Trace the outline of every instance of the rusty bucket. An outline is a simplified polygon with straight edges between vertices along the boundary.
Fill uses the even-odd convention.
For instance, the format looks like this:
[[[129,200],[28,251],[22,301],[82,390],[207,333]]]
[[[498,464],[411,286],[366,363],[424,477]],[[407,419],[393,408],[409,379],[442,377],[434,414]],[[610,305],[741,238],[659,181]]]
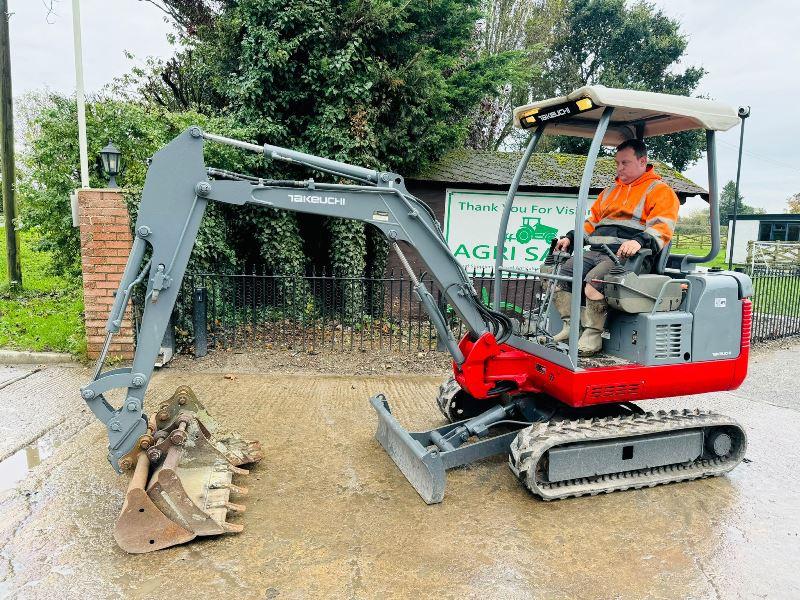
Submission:
[[[246,496],[247,488],[233,483],[234,476],[248,474],[239,466],[260,461],[264,456],[259,443],[242,439],[238,434],[225,433],[187,386],[181,386],[150,421],[150,433],[141,441],[133,475],[129,485],[121,513],[116,522],[114,536],[121,549],[131,553],[145,553],[188,542],[198,536],[216,535],[243,531],[243,525],[228,521],[228,515],[244,512],[245,506],[230,501],[232,496],[237,499]]]

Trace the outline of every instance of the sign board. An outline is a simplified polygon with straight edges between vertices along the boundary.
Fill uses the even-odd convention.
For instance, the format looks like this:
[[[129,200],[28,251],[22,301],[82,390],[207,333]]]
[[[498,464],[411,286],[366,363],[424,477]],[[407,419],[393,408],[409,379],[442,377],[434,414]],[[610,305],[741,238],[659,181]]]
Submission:
[[[536,193],[518,193],[515,198],[506,236],[504,259],[504,266],[524,270],[538,270],[546,257],[552,238],[562,236],[574,228],[577,195]],[[468,272],[493,268],[496,256],[497,236],[506,193],[501,191],[490,191],[447,189],[445,198],[444,235],[452,252]],[[590,196],[588,205],[592,204],[596,196]]]

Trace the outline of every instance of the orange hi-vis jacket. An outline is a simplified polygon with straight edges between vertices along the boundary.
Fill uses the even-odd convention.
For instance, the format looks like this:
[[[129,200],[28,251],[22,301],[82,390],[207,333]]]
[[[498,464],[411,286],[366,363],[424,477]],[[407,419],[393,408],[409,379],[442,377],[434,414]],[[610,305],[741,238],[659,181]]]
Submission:
[[[654,172],[652,165],[648,165],[645,173],[630,184],[624,184],[617,177],[614,184],[603,190],[591,207],[590,214],[584,223],[584,230],[587,237],[586,242],[593,246],[607,245],[611,248],[631,239],[638,241],[645,248],[650,247],[656,253],[670,242],[678,216],[679,202],[674,190]]]

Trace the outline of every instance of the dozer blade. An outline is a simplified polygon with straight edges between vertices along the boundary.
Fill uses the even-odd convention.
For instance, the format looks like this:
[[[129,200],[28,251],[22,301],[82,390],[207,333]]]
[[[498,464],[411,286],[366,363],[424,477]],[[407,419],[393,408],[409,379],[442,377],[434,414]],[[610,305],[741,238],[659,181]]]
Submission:
[[[369,399],[378,416],[379,422],[375,437],[396,465],[427,504],[439,503],[443,500],[446,483],[446,468],[437,450],[427,448],[412,436],[417,435],[406,431],[391,413],[387,400],[381,393]]]
[[[443,500],[446,484],[446,470],[499,454],[506,453],[520,426],[512,426],[513,430],[489,436],[488,428],[506,414],[507,408],[497,406],[474,418],[456,422],[423,432],[407,432],[392,415],[386,397],[380,393],[369,400],[378,415],[379,421],[375,437],[407,479],[427,504],[439,503]]]
[[[135,470],[122,511],[116,523],[115,538],[122,549],[132,553],[144,553],[187,542],[197,536],[213,535],[243,531],[243,525],[227,521],[228,512],[242,513],[246,507],[230,502],[232,494],[245,496],[247,489],[233,484],[233,474],[248,474],[237,465],[260,460],[263,455],[259,443],[246,441],[236,435],[215,438],[212,433],[220,429],[186,386],[178,389],[169,402],[162,406],[156,418],[159,427],[153,435],[154,445],[139,453]],[[148,482],[148,470],[152,469]]]

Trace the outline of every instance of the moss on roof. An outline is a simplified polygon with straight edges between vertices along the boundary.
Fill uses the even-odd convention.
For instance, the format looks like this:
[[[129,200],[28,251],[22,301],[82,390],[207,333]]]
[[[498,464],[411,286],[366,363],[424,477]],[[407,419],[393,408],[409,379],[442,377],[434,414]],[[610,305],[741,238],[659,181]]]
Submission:
[[[497,152],[460,149],[448,153],[438,162],[433,164],[411,179],[419,181],[430,181],[476,185],[509,185],[521,156],[522,152]],[[585,163],[585,156],[561,153],[535,153],[522,177],[520,186],[568,188],[578,188]],[[658,161],[652,161],[656,172],[682,197],[698,195],[707,196],[707,191],[665,164]],[[602,157],[597,162],[591,184],[592,189],[598,190],[606,187],[613,182],[616,172],[614,158]]]

